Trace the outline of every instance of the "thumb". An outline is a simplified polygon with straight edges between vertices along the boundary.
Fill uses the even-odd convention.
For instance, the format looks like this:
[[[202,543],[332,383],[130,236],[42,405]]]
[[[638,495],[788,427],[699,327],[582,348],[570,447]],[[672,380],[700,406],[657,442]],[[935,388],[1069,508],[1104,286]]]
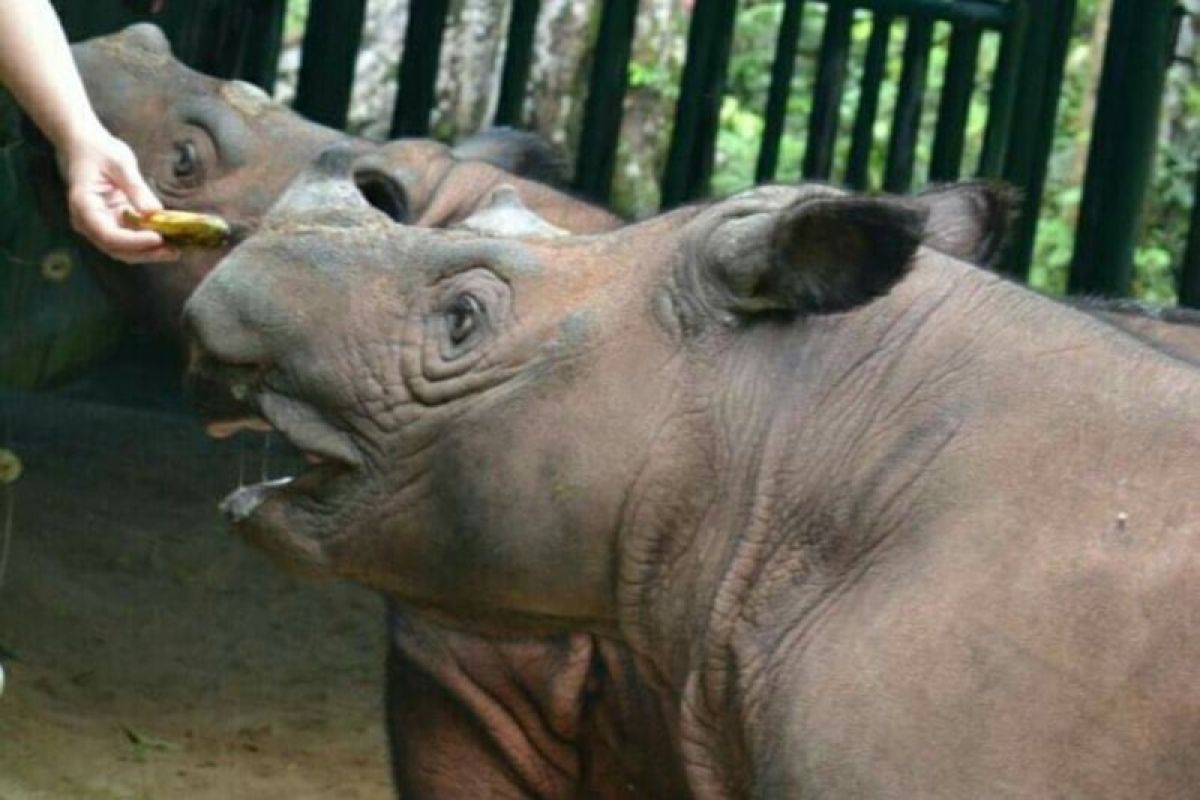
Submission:
[[[133,206],[138,212],[145,213],[162,209],[162,204],[152,190],[148,187],[137,166],[136,162],[131,153],[126,157],[118,158],[114,164],[115,170],[113,177],[114,182],[126,195]]]

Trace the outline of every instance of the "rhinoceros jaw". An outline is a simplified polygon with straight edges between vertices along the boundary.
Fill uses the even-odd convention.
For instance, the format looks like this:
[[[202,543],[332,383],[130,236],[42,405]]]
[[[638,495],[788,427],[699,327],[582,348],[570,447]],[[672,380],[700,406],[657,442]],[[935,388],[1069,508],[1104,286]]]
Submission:
[[[239,488],[227,496],[221,503],[219,507],[220,511],[231,524],[239,524],[249,518],[265,500],[272,491],[284,487],[292,482],[293,477],[283,477]]]

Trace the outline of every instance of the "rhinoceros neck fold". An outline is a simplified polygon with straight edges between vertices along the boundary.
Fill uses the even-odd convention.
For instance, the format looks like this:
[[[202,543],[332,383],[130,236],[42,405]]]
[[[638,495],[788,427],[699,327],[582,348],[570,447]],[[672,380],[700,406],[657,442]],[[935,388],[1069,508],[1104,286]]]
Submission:
[[[1113,369],[1112,349],[1132,346],[1091,320],[976,269],[938,257],[926,257],[913,275],[890,295],[858,311],[732,334],[730,345],[696,381],[696,386],[721,387],[717,393],[691,398],[657,444],[634,489],[622,537],[622,569],[618,599],[623,630],[637,652],[652,663],[677,700],[686,761],[726,765],[721,775],[737,775],[748,745],[736,735],[749,715],[767,713],[756,701],[773,680],[771,663],[781,663],[810,645],[855,586],[876,585],[920,553],[956,535],[979,536],[989,519],[962,519],[958,508],[987,508],[994,487],[977,478],[980,468],[994,471],[998,483],[1009,480],[1008,469],[1024,470],[1028,456],[1004,442],[1009,418],[1019,413],[1043,420],[1070,417],[1060,392],[1041,398],[1036,384],[1067,368],[1076,386]],[[1097,424],[1112,411],[1097,389]],[[1121,369],[1140,369],[1126,358]]]
[[[937,290],[885,298],[856,313],[817,317],[791,323],[753,323],[754,329],[715,332],[716,341],[692,338],[692,385],[663,426],[631,491],[621,538],[623,567],[618,597],[634,646],[654,661],[669,681],[679,684],[695,664],[697,642],[711,643],[733,609],[745,610],[749,594],[765,592],[768,584],[817,584],[823,572],[843,572],[873,546],[877,530],[894,524],[886,508],[899,505],[885,494],[905,475],[915,492],[921,464],[932,463],[953,435],[964,407],[949,415],[939,404],[921,405],[924,373],[917,363],[920,337],[935,323],[954,288],[948,283]],[[891,476],[883,480],[871,464],[889,465]]]

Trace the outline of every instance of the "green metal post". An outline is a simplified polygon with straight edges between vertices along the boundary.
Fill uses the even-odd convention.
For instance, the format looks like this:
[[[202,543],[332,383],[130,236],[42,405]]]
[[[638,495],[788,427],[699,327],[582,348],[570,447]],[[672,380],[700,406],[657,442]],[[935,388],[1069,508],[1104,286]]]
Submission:
[[[638,0],[609,0],[603,6],[586,100],[575,175],[575,188],[587,196],[598,201],[606,201],[610,194],[621,122],[624,98],[628,82],[628,70],[638,8]]]
[[[778,34],[765,113],[764,132],[760,142],[760,148],[756,169],[756,181],[764,182],[774,179],[777,168],[780,142],[784,128],[788,99],[791,89],[798,43],[805,4],[804,0],[794,0],[785,4]]]
[[[294,107],[297,112],[319,123],[336,128],[344,128],[350,100],[357,54],[361,40],[366,0],[310,0]]]
[[[711,172],[721,104],[737,9],[736,0],[696,0],[689,32],[688,48],[665,173],[662,183],[662,207],[668,208],[700,196],[707,191]]]
[[[960,175],[971,99],[974,88],[982,30],[971,22],[954,25],[951,36],[930,164],[930,181],[948,181],[957,179]]]
[[[540,0],[514,0],[510,20],[495,119],[496,125],[512,125],[520,123],[526,88],[530,68],[533,44],[540,7]]]
[[[1179,299],[1180,304],[1194,308],[1200,308],[1200,170],[1197,170],[1195,191],[1193,197],[1189,235],[1182,266]]]
[[[1011,11],[1008,3],[1002,3],[991,0],[854,0],[856,6],[880,13],[887,13],[925,21],[969,22],[996,29],[1003,28],[1009,21]]]
[[[1173,0],[1114,0],[1080,214],[1069,282],[1069,291],[1124,297],[1129,292],[1144,197],[1151,178],[1166,73],[1171,57]]]
[[[1021,213],[1014,227],[1012,243],[999,269],[1022,280],[1027,276],[1033,252],[1049,157],[1052,146],[1059,96],[1077,0],[1043,0],[1038,24],[1030,24],[1026,29],[1027,40],[1022,47],[1022,61],[1015,90],[1019,102],[1015,106],[1002,177],[1022,190],[1023,197]]]
[[[809,122],[809,129],[802,172],[806,179],[827,179],[831,176],[835,145],[840,119],[840,110],[846,75],[854,10],[850,0],[829,0],[818,64]]]
[[[430,127],[430,115],[436,101],[436,81],[449,0],[412,0],[400,67],[400,74],[390,132],[391,137],[428,135]]]
[[[1012,0],[1012,15],[1009,25],[1002,33],[1000,50],[992,81],[987,122],[977,175],[995,178],[1002,176],[1013,124],[1021,66],[1023,62],[1030,18],[1029,0]]]
[[[286,0],[254,0],[246,5],[249,17],[242,40],[242,62],[237,76],[254,84],[273,94],[278,72],[278,65],[282,42]]]
[[[869,182],[870,155],[874,144],[874,128],[877,117],[881,85],[885,72],[888,46],[894,17],[889,14],[874,14],[860,86],[860,97],[853,128],[850,153],[844,180],[848,186],[859,191],[865,190]]]
[[[910,18],[904,47],[902,72],[900,80],[884,178],[884,190],[891,192],[907,192],[913,183],[917,139],[919,134],[921,113],[926,86],[933,25],[932,21],[922,18]]]

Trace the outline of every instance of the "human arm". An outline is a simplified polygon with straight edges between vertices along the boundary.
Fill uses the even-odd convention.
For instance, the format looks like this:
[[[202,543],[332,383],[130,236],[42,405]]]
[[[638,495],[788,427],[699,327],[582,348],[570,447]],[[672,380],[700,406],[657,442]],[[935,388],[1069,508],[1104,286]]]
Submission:
[[[73,226],[101,250],[118,259],[134,262],[173,260],[178,254],[155,232],[129,230],[120,224],[120,210],[131,207],[142,212],[160,209],[161,204],[142,179],[132,151],[104,128],[89,102],[57,16],[47,0],[0,0],[0,79],[56,148],[60,167],[68,184],[68,198]]]

